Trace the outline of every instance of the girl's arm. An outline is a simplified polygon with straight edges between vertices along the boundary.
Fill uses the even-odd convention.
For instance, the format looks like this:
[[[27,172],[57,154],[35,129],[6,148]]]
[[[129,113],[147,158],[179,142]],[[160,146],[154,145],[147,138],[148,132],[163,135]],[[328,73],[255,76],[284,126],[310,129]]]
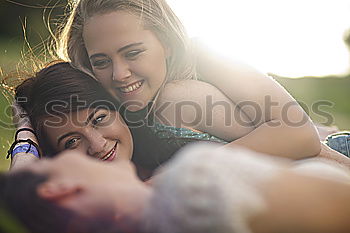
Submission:
[[[254,121],[248,118],[249,115],[244,113],[240,107],[234,103],[217,88],[207,83],[194,80],[183,80],[167,84],[158,99],[156,109],[156,115],[161,123],[178,127],[184,127],[191,128],[208,133],[229,142],[226,146],[240,145],[256,151],[268,154],[298,159],[310,156],[308,149],[310,141],[307,135],[302,134],[297,127],[291,127],[291,130],[285,130],[285,126],[277,121],[271,121],[261,124],[256,127]],[[315,144],[320,143],[317,136]],[[316,150],[315,154],[319,153]]]
[[[251,133],[254,129],[250,119],[227,97],[219,90],[215,87],[207,83],[194,80],[183,80],[167,83],[159,96],[155,110],[157,121],[163,124],[177,127],[190,128],[201,132],[205,132],[217,137],[226,141],[233,141]]]
[[[311,176],[303,176],[291,171],[284,171],[262,187],[265,201],[267,205],[266,211],[252,218],[250,224],[254,233],[288,232],[311,233],[346,232],[350,232],[350,223],[347,216],[350,214],[350,204],[348,204],[348,198],[350,194],[350,187],[348,182],[338,182]]]
[[[318,156],[318,158],[323,158],[331,160],[336,162],[340,164],[349,168],[350,168],[350,161],[349,157],[345,156],[345,155],[334,150],[323,143],[321,143],[321,151]]]
[[[23,115],[25,115],[26,114],[24,110],[15,102],[14,101],[13,108],[13,122],[16,128],[16,130],[18,130],[22,128],[28,128],[32,129],[29,118]],[[34,155],[30,153],[17,153],[11,160],[11,169],[17,169],[26,165],[34,161],[38,160],[38,158]],[[17,139],[30,139],[36,143],[38,144],[38,142],[34,134],[28,131],[22,131],[18,133]]]
[[[317,132],[311,120],[290,94],[273,79],[245,65],[227,61],[217,55],[206,53],[202,47],[196,47],[198,72],[201,79],[215,86],[221,91],[234,103],[239,106],[251,121],[255,129],[247,135],[231,143],[247,147],[260,152],[298,159],[317,155],[320,151],[320,144]]]

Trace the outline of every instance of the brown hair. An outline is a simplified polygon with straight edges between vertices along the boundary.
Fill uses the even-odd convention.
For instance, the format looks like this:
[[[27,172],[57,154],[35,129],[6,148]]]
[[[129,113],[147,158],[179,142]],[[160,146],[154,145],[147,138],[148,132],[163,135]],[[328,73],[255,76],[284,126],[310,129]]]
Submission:
[[[61,116],[60,114],[65,114],[72,112],[76,112],[85,108],[92,107],[90,108],[103,107],[112,110],[119,111],[121,115],[129,126],[132,136],[134,148],[132,159],[134,163],[148,169],[152,170],[169,159],[180,147],[176,145],[169,144],[166,140],[162,140],[157,137],[146,124],[138,125],[128,122],[127,116],[125,119],[125,109],[121,108],[114,98],[110,96],[102,85],[90,76],[83,72],[74,68],[68,62],[60,62],[56,64],[51,64],[26,80],[15,89],[15,96],[21,107],[27,112],[33,127],[36,133],[44,156],[50,157],[55,155],[56,153],[48,141],[43,128],[45,117],[54,116]],[[83,100],[84,106],[80,105]],[[67,116],[63,115],[61,119]],[[75,102],[75,99],[80,100]]]
[[[121,232],[115,222],[104,216],[83,217],[74,211],[63,207],[51,201],[46,200],[40,197],[37,193],[37,188],[43,183],[50,179],[49,174],[37,174],[31,171],[24,171],[8,173],[0,173],[0,209],[2,214],[14,224],[13,231],[10,231],[10,223],[0,223],[0,232],[45,233],[93,233],[97,232],[106,233],[119,233]]]
[[[50,116],[64,116],[64,114],[71,112],[76,112],[83,109],[88,108],[104,107],[116,111],[119,107],[116,102],[97,81],[85,73],[71,67],[69,63],[61,62],[48,66],[41,70],[31,77],[27,79],[15,89],[15,96],[16,100],[27,113],[30,119],[32,125],[37,134],[38,139],[45,156],[53,155],[55,152],[47,141],[43,130],[44,118]]]

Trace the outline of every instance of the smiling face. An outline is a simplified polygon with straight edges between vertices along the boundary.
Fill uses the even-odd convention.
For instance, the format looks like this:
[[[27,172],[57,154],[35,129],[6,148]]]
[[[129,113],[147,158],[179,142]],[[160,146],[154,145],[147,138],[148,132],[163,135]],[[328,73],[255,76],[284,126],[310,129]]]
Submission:
[[[167,71],[166,60],[168,53],[159,40],[153,32],[145,29],[139,17],[124,11],[115,11],[111,13],[93,16],[88,20],[84,26],[83,35],[85,45],[93,71],[96,77],[108,91],[120,101],[126,105],[130,111],[136,111],[146,106],[156,94],[165,80]]]
[[[54,117],[47,118],[43,127],[50,143],[56,152],[60,152],[66,150],[83,153],[96,158],[106,161],[112,161],[118,159],[130,160],[132,155],[133,146],[131,133],[118,112],[108,110],[101,108],[91,109],[90,107],[76,112],[74,112],[67,114],[60,118]],[[57,123],[59,119],[59,124]]]

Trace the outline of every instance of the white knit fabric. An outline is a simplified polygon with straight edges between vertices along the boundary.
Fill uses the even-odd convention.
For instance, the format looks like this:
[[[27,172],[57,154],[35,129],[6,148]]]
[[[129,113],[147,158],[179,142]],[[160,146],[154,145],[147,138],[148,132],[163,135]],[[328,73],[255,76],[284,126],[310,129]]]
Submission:
[[[151,232],[174,233],[251,233],[247,225],[247,218],[265,209],[264,201],[257,188],[258,184],[275,175],[283,165],[285,161],[281,160],[276,161],[270,157],[240,148],[232,149],[225,149],[206,144],[199,144],[182,150],[173,161],[164,168],[159,177],[155,179],[153,199],[147,212],[147,223]]]
[[[319,159],[312,159],[295,162],[250,151],[242,148],[228,149],[219,148],[213,145],[205,144],[186,147],[167,165],[163,168],[154,182],[154,195],[146,211],[146,228],[153,233],[251,233],[247,223],[248,218],[266,209],[262,194],[260,190],[268,180],[279,174],[282,169],[287,169],[303,175],[312,176],[344,182],[350,182],[349,170],[327,160]]]

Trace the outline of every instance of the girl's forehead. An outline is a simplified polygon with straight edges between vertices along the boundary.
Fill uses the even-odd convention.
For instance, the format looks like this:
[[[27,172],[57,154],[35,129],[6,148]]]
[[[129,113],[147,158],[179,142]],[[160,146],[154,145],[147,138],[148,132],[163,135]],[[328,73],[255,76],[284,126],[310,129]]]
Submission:
[[[54,113],[50,113],[47,115],[42,117],[43,125],[43,126],[48,127],[62,127],[68,123],[82,123],[86,122],[86,121],[90,115],[95,113],[99,109],[83,108],[81,110],[64,112],[60,112],[58,111]]]
[[[99,53],[102,51],[109,51],[109,49],[117,50],[131,43],[135,43],[140,41],[144,39],[146,31],[140,19],[134,15],[130,14],[126,12],[114,12],[106,14],[94,16],[88,20],[84,26],[83,31],[83,38],[85,46],[90,56],[93,53]]]
[[[145,18],[140,15],[134,14],[127,11],[113,11],[102,14],[98,14],[94,15],[87,19],[84,26],[84,31],[87,29],[95,29],[97,30],[101,28],[96,28],[96,26],[103,26],[105,25],[110,27],[111,28],[117,27],[127,29],[143,29],[144,27],[144,20]]]

